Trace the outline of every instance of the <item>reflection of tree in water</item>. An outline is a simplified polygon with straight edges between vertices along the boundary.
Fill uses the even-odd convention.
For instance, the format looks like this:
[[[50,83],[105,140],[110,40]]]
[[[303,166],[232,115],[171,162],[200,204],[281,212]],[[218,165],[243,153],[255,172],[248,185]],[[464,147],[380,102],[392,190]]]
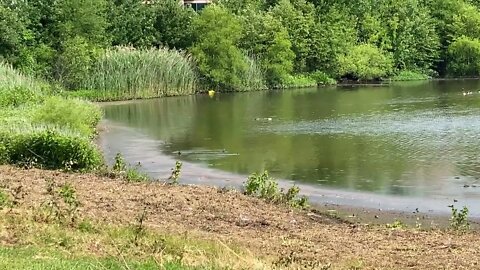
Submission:
[[[172,98],[109,107],[105,109],[107,118],[141,129],[158,139],[169,143],[161,150],[170,155],[179,151],[185,152],[176,158],[209,164],[216,168],[243,174],[269,170],[274,177],[340,188],[391,194],[423,194],[428,186],[442,186],[442,181],[457,170],[474,171],[478,175],[478,163],[475,155],[478,149],[471,135],[477,132],[471,110],[476,110],[471,100],[459,99],[457,90],[462,87],[473,87],[471,83],[451,82],[448,89],[443,82],[439,89],[432,83],[406,87],[396,84],[389,88],[359,87],[351,91],[338,91],[333,88],[246,93],[242,94],[219,94],[213,99],[203,96]],[[254,121],[263,117],[272,117],[273,121]],[[465,159],[471,159],[477,163],[466,163]],[[457,113],[458,109],[465,111]]]

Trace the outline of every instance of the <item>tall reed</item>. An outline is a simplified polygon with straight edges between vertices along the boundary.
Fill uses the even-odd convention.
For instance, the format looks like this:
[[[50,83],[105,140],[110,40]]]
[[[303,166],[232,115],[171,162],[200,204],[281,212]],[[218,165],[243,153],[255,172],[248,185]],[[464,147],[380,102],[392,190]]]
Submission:
[[[110,50],[97,60],[88,77],[85,79],[83,87],[86,90],[94,91],[93,95],[95,99],[116,99],[145,98],[166,96],[183,95],[191,94],[195,92],[197,79],[192,58],[188,53],[165,48],[137,50],[133,48],[125,47],[121,47],[114,50]]]
[[[41,82],[31,77],[26,76],[16,70],[10,65],[6,63],[0,61],[0,107],[17,106],[21,105],[25,103],[32,102],[38,100],[42,96],[42,92],[44,91],[46,86]]]

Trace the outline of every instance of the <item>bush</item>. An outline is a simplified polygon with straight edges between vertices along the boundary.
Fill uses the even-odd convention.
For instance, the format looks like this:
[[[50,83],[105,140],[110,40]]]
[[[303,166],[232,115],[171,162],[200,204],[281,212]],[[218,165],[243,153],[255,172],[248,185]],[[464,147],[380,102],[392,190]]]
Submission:
[[[32,128],[29,130],[3,130],[0,134],[0,151],[4,148],[3,159],[10,163],[19,165],[40,167],[50,169],[94,170],[102,164],[102,157],[95,145],[91,143],[90,139],[76,135],[70,132],[47,128]]]
[[[338,70],[338,76],[342,77],[346,76],[350,76],[360,80],[369,80],[380,79],[390,74],[393,69],[393,62],[392,58],[373,45],[367,44],[362,44],[354,47],[344,55],[342,54],[338,56],[339,67]]]
[[[291,76],[293,75],[288,75],[283,81],[283,87],[286,88],[293,88],[308,87],[317,86],[317,84],[316,80],[307,75],[299,74],[301,75],[297,75]]]
[[[247,180],[244,185],[245,194],[251,196],[255,196],[266,200],[272,202],[285,204],[293,207],[304,208],[308,207],[308,201],[306,197],[297,198],[300,190],[297,186],[290,187],[285,193],[283,189],[279,190],[278,184],[274,179],[270,177],[267,171],[265,171],[261,174],[255,173],[249,176]]]
[[[473,39],[466,37],[461,37],[455,41],[449,46],[448,51],[448,67],[447,65],[448,74],[454,76],[476,76],[480,75],[480,39]]]
[[[89,137],[93,136],[97,124],[101,118],[101,111],[97,106],[85,101],[73,99],[67,99],[60,97],[53,96],[46,99],[44,103],[33,109],[31,119],[32,123],[37,124],[51,124],[77,131],[83,135]]]
[[[408,70],[403,70],[391,78],[392,81],[414,81],[427,80],[431,78],[431,77],[425,74],[419,72]]]
[[[337,84],[337,81],[325,73],[321,71],[315,71],[308,76],[314,80],[315,80],[318,85],[333,85]]]

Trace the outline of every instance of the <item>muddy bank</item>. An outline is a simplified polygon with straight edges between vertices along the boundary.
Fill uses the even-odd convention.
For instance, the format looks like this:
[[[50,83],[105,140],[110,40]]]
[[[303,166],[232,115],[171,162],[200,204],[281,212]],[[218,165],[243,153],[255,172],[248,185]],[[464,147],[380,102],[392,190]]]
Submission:
[[[424,231],[418,230],[388,229],[384,226],[370,226],[343,222],[327,214],[316,212],[300,211],[266,203],[261,200],[247,197],[237,192],[202,186],[173,186],[160,183],[146,183],[132,184],[88,174],[67,174],[59,172],[36,170],[23,170],[3,165],[0,169],[0,185],[5,189],[17,189],[21,186],[22,193],[19,208],[36,208],[45,200],[46,179],[52,179],[58,183],[69,182],[76,188],[81,205],[80,214],[93,220],[117,224],[131,224],[141,209],[146,208],[146,225],[153,230],[192,233],[210,239],[236,244],[249,250],[263,260],[286,267],[292,264],[310,266],[331,264],[331,269],[342,269],[359,265],[363,269],[387,268],[392,269],[479,269],[477,256],[480,249],[480,236],[476,231],[461,235],[437,230]]]

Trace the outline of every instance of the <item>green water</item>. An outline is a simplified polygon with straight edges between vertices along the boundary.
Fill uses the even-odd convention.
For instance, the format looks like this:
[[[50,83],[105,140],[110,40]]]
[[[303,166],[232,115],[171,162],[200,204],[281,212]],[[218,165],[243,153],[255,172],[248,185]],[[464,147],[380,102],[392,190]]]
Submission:
[[[244,175],[268,169],[275,177],[327,188],[409,196],[460,196],[480,199],[480,188],[472,187],[480,184],[480,84],[478,80],[428,82],[402,83],[384,86],[341,87],[230,94],[219,94],[212,98],[205,95],[169,98],[108,105],[104,106],[106,119],[110,122],[138,132],[159,143],[149,149],[179,160],[233,173]],[[138,145],[129,143],[130,149],[137,149],[136,158],[140,157],[149,150],[139,140]],[[116,135],[114,145],[122,145],[122,138],[133,135]],[[466,95],[462,92],[473,92]]]

